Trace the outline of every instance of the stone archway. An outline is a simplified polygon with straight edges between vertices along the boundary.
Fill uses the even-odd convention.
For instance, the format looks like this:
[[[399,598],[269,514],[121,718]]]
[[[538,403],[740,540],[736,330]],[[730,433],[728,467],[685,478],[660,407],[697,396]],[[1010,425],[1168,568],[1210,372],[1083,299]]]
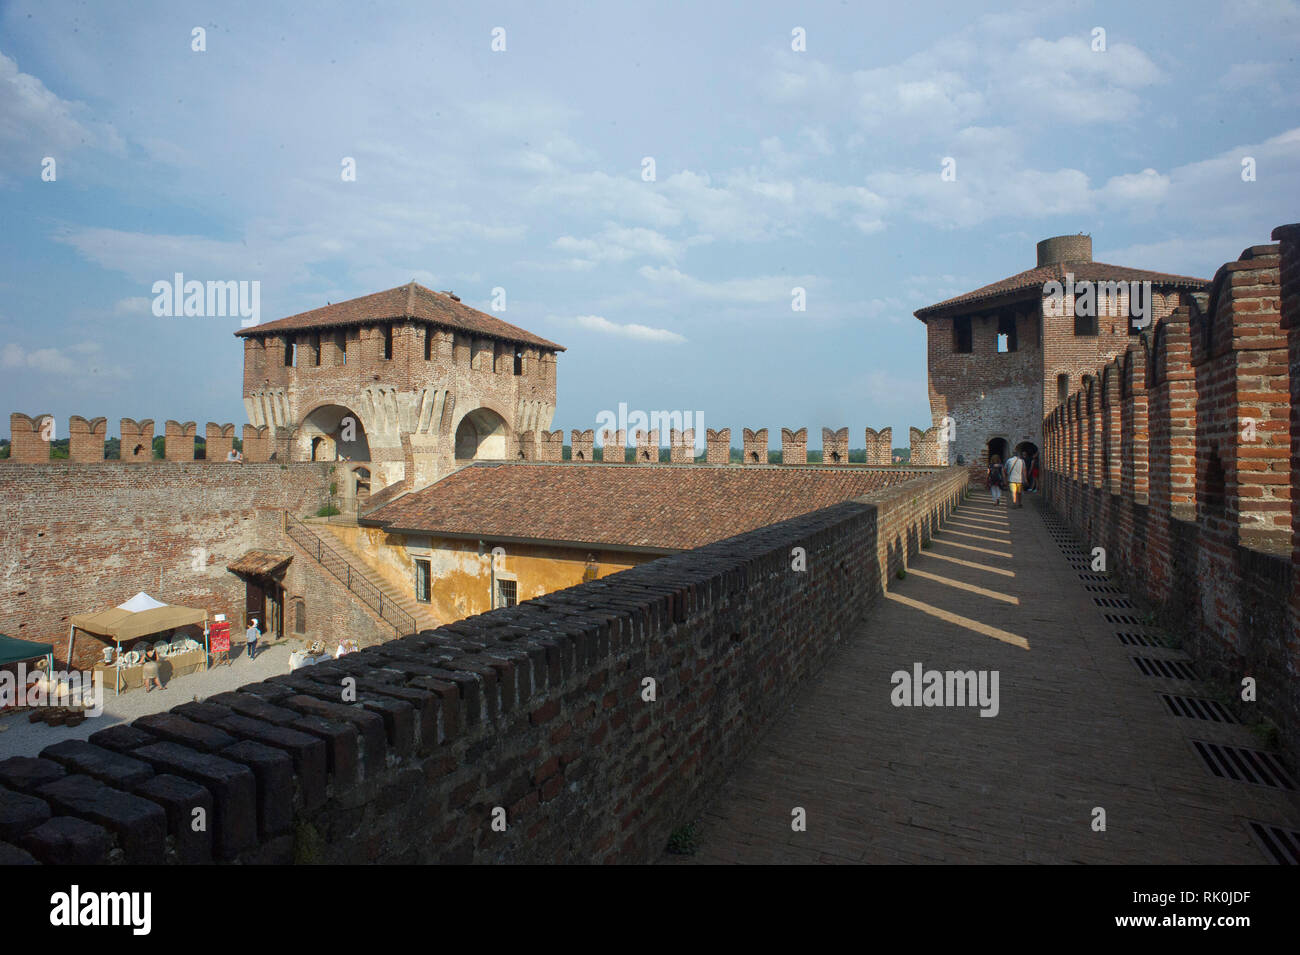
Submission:
[[[296,435],[298,460],[325,461],[345,460],[354,461],[371,461],[371,453],[365,428],[360,416],[344,405],[326,404],[315,408],[304,417]]]
[[[509,431],[506,421],[496,412],[483,406],[468,412],[461,420],[456,430],[454,447],[455,459],[459,461],[468,460],[504,460],[507,455],[507,438]]]
[[[986,454],[985,458],[986,462],[991,463],[995,454],[1001,461],[1006,462],[1008,450],[1008,440],[1004,437],[994,437],[989,439],[986,445]]]

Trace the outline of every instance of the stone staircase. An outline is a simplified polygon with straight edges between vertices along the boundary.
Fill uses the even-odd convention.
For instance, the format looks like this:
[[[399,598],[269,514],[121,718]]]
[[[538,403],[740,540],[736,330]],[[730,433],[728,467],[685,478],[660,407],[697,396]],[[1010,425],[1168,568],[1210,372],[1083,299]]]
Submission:
[[[375,588],[385,593],[385,600],[390,601],[414,620],[417,630],[435,629],[443,623],[431,611],[428,605],[420,603],[411,596],[403,593],[387,578],[371,564],[367,556],[353,547],[342,530],[349,527],[356,528],[356,521],[354,517],[331,518],[328,523],[314,523],[308,526],[321,536],[353,566],[354,573],[358,573]]]
[[[329,525],[308,525],[284,512],[284,529],[287,537],[333,576],[362,603],[393,628],[398,636],[436,627],[431,614],[414,600],[394,592],[395,588],[372,568],[336,534],[326,532]]]

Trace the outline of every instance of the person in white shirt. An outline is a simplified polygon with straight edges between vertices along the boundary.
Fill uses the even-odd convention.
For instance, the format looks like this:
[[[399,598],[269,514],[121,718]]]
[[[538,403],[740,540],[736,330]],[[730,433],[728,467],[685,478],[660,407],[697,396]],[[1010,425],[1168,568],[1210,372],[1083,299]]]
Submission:
[[[1007,478],[1012,505],[1018,507],[1023,507],[1021,496],[1023,487],[1025,472],[1024,460],[1018,453],[1009,458],[1006,468]]]

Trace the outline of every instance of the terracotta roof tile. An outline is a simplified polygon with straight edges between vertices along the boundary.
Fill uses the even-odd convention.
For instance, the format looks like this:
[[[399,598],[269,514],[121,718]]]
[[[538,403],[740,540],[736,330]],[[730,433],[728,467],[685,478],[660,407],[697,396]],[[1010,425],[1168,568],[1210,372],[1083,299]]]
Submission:
[[[531,345],[547,350],[564,351],[563,347],[485,313],[469,307],[445,294],[438,293],[413,282],[407,285],[333,304],[234,332],[238,336],[256,336],[319,328],[351,326],[389,320],[414,320],[482,336]]]
[[[382,524],[394,530],[481,538],[485,540],[514,539],[573,543],[578,545],[676,550],[697,547],[911,480],[926,472],[896,468],[668,465],[547,464],[506,462],[468,466],[417,492],[410,493],[368,515],[362,522]]]
[[[1076,281],[1150,281],[1155,286],[1173,286],[1205,289],[1209,284],[1209,280],[1179,275],[1150,271],[1096,262],[1061,262],[1033,268],[966,293],[917,310],[913,315],[923,321],[928,317],[942,313],[967,310],[966,306],[976,307],[983,302],[1005,296],[1021,297],[1018,293],[1028,293],[1051,281],[1063,281],[1067,272],[1072,273]]]
[[[227,570],[235,573],[249,575],[270,575],[293,559],[291,554],[269,552],[258,550],[250,550],[228,566]]]

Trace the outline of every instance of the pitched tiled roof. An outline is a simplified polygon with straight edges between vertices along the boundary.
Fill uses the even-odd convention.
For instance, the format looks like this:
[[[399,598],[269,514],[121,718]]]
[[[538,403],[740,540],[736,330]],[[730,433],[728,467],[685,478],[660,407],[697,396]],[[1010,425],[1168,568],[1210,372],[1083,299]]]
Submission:
[[[390,320],[416,320],[477,335],[532,345],[548,350],[563,351],[563,347],[485,313],[469,307],[445,294],[435,292],[414,282],[407,285],[333,304],[234,332],[238,336],[255,336],[318,328],[350,326]]]
[[[915,311],[914,315],[923,321],[927,318],[941,313],[971,310],[983,302],[1002,297],[1020,297],[1036,289],[1040,295],[1043,284],[1052,281],[1063,281],[1067,272],[1073,274],[1076,281],[1150,281],[1153,286],[1170,286],[1205,289],[1210,283],[1205,279],[1138,269],[1096,262],[1080,261],[1059,263],[1033,268],[974,290]]]
[[[282,566],[292,560],[292,555],[251,549],[231,564],[227,566],[227,570],[238,574],[255,575],[270,575]]]
[[[410,493],[366,516],[361,522],[382,524],[390,529],[497,541],[508,539],[571,543],[583,546],[641,548],[665,551],[697,547],[914,479],[922,472],[901,468],[752,466],[481,463],[464,468],[417,492]]]

